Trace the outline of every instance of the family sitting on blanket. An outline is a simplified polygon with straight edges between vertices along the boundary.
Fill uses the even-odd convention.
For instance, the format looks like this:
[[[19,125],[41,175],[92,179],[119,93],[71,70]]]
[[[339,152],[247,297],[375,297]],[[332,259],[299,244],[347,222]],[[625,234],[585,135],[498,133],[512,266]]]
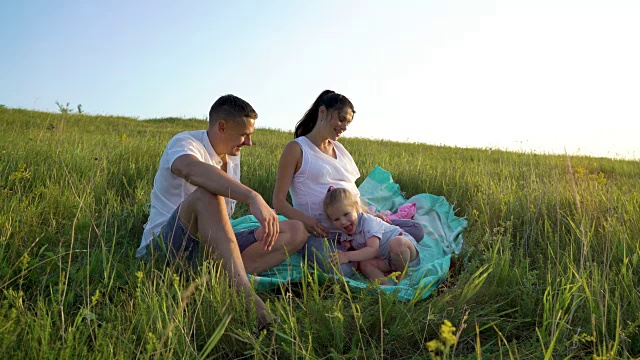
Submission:
[[[323,201],[327,188],[331,185],[347,189],[357,200],[360,194],[354,182],[361,175],[350,154],[337,140],[351,122],[355,112],[353,104],[344,96],[328,90],[321,93],[295,127],[295,140],[286,145],[280,160],[273,198],[274,208],[290,220],[279,222],[277,215],[257,192],[240,183],[240,151],[245,146],[251,146],[257,113],[249,103],[233,95],[225,95],[216,100],[210,109],[208,128],[204,130],[182,132],[171,139],[162,155],[151,194],[150,214],[136,255],[140,257],[157,252],[192,262],[202,256],[222,260],[222,265],[233,285],[243,294],[248,307],[257,309],[259,327],[267,326],[273,320],[273,315],[252,288],[246,274],[259,274],[281,263],[290,255],[296,253],[305,254],[320,270],[331,271],[327,261],[335,251],[342,252],[347,250],[328,239],[339,230],[328,221],[323,208]],[[261,225],[255,229],[234,232],[229,219],[233,213],[236,201],[247,203],[251,213]],[[390,221],[418,241],[425,235],[422,226],[411,220],[399,219]],[[355,262],[348,262],[340,266],[340,272],[346,276],[353,275]],[[286,201],[287,192],[291,193],[293,206]],[[412,252],[403,262],[416,258]],[[390,222],[385,216],[377,214],[383,221]],[[402,262],[393,260],[393,264],[401,267]]]

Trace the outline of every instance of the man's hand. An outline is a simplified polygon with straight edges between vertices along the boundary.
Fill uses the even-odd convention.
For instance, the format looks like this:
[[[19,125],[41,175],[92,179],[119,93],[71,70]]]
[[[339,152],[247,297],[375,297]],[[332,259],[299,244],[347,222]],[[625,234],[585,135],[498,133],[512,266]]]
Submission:
[[[255,193],[248,202],[251,214],[257,219],[264,230],[262,237],[257,240],[263,244],[264,250],[270,251],[279,234],[279,226],[278,217],[276,213],[264,200],[258,193]]]
[[[328,230],[316,219],[307,215],[302,221],[308,233],[312,236],[320,238],[324,238],[328,236]]]

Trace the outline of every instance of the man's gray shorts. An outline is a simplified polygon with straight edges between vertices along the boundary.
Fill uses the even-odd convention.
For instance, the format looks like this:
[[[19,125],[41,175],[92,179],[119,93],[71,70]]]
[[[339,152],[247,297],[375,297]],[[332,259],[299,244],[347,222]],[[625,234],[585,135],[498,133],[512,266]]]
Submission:
[[[183,259],[189,262],[193,262],[198,254],[200,246],[200,240],[190,234],[179,218],[178,214],[180,206],[178,206],[158,233],[153,238],[151,247],[153,252],[163,252],[169,255],[173,259]],[[256,228],[239,231],[234,233],[241,253],[257,241],[255,234]]]

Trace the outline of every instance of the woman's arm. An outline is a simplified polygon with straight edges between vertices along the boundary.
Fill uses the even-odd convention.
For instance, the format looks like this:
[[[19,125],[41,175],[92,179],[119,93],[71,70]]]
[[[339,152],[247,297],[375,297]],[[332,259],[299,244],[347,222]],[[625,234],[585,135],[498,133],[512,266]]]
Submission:
[[[272,201],[275,210],[289,219],[302,221],[309,234],[318,237],[326,237],[328,233],[327,229],[316,219],[307,215],[296,209],[288,202],[286,198],[294,176],[300,168],[302,161],[302,150],[299,144],[294,141],[290,141],[285,147],[282,153],[279,163]]]
[[[391,225],[391,221],[384,215],[378,212],[374,213],[371,213],[365,203],[362,199],[359,199],[359,205],[362,212],[373,216],[380,219],[385,222]]]

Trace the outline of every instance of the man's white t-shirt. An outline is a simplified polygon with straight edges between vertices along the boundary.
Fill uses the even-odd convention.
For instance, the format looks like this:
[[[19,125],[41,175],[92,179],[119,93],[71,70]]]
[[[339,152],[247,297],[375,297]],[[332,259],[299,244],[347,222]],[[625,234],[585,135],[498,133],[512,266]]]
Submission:
[[[146,248],[153,238],[154,234],[159,232],[168,219],[175,210],[197,187],[189,183],[182,178],[172,173],[171,166],[174,160],[182,155],[188,154],[196,156],[200,160],[218,168],[222,168],[222,160],[215,152],[209,140],[206,130],[198,130],[179,133],[170,140],[160,160],[159,168],[154,179],[154,184],[151,194],[151,202],[150,215],[144,230],[140,247],[136,250],[136,256],[140,257],[146,253]],[[240,156],[233,156],[227,155],[227,175],[240,182]],[[230,218],[233,213],[236,201],[225,197],[226,209]]]

